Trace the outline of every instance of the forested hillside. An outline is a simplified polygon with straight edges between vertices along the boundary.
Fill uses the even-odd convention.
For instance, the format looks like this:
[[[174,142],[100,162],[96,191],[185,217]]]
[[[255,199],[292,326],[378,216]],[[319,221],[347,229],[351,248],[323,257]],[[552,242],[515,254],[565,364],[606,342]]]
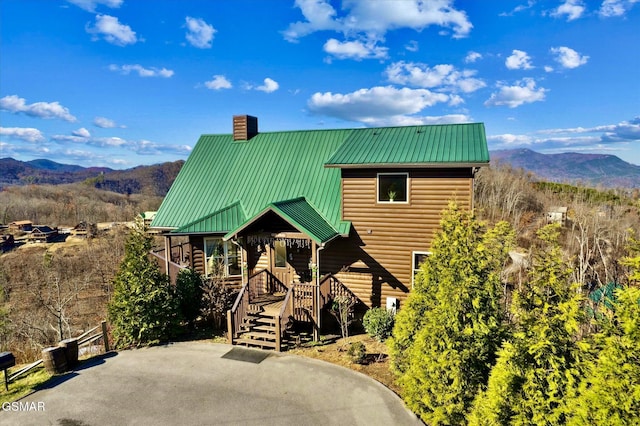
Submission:
[[[24,162],[9,158],[1,158],[0,163],[0,188],[15,185],[49,184],[54,185],[83,182],[87,185],[123,194],[141,194],[161,196],[165,195],[183,164],[182,160],[147,166],[140,166],[125,170],[116,170],[100,167],[83,168],[79,166],[62,164],[47,160],[35,160]]]

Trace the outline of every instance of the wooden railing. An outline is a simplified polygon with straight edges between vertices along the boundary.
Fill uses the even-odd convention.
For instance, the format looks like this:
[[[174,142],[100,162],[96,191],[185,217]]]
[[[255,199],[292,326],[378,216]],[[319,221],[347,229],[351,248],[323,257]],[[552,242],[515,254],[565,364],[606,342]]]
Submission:
[[[294,312],[294,290],[292,286],[287,292],[275,324],[276,328],[275,335],[276,333],[276,349],[279,353],[282,349],[282,337],[283,333],[286,329],[288,324],[292,317]]]
[[[309,283],[297,283],[292,286],[294,291],[293,298],[294,299],[293,303],[294,307],[293,314],[296,321],[307,322],[313,322],[317,321],[317,310],[316,299],[317,285]]]
[[[250,304],[256,299],[266,295],[277,293],[286,294],[276,323],[277,351],[281,348],[282,333],[291,319],[302,322],[309,322],[318,326],[318,311],[329,303],[337,296],[347,296],[357,303],[359,299],[337,278],[330,273],[321,279],[319,286],[311,283],[295,283],[289,288],[269,271],[265,269],[257,272],[250,276],[240,291],[231,310],[227,311],[228,333],[229,344],[233,344],[240,331],[244,318],[248,313]],[[319,292],[320,298],[316,297]]]
[[[166,258],[159,253],[164,253],[164,250],[162,250],[158,252],[153,252],[153,251],[149,253],[152,257],[156,259],[160,268],[161,272],[168,275],[172,284],[176,283],[177,276],[182,269],[186,269],[188,267],[176,263],[172,261],[169,261],[169,270],[167,274],[166,267]]]
[[[89,345],[101,339],[103,340],[104,350],[105,354],[110,351],[107,326],[106,321],[102,321],[101,324],[84,333],[75,339],[77,340],[78,349],[85,345]],[[11,383],[20,377],[28,373],[43,363],[43,359],[40,359],[32,363],[11,374],[7,379],[7,383]],[[100,331],[91,335],[89,335],[100,328]]]
[[[228,339],[230,344],[234,344],[234,338],[237,337],[245,317],[248,312],[250,302],[249,281],[242,287],[231,309],[227,313]]]
[[[248,278],[250,298],[251,299],[269,294],[278,293],[286,293],[289,288],[285,285],[269,271],[264,269],[255,273]]]
[[[337,296],[345,296],[351,299],[355,303],[359,303],[359,298],[337,278],[332,274],[328,274],[321,279],[320,286],[320,306],[323,307]]]

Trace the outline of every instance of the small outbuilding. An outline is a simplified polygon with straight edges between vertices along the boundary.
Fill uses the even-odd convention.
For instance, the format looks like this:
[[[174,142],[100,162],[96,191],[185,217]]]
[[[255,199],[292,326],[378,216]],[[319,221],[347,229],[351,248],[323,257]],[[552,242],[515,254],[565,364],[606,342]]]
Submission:
[[[27,220],[24,220],[20,221],[15,221],[10,223],[9,225],[9,229],[10,231],[14,231],[31,232],[32,230],[33,224],[31,221]]]
[[[563,206],[561,207],[553,207],[548,210],[546,215],[547,223],[558,223],[564,226],[566,224],[568,208]]]

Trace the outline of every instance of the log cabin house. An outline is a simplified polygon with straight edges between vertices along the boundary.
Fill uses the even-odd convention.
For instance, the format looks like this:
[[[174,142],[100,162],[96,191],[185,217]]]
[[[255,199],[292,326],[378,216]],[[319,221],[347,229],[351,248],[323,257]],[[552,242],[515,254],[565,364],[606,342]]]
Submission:
[[[37,225],[32,228],[31,232],[28,237],[28,240],[32,242],[42,242],[47,243],[52,241],[57,238],[58,234],[58,229],[43,225]]]
[[[205,275],[211,275],[219,264],[228,284],[239,289],[238,298],[228,314],[230,342],[280,349],[285,329],[294,321],[311,323],[316,337],[322,326],[322,311],[337,294],[347,295],[367,307],[384,306],[391,308],[400,307],[411,289],[414,275],[424,257],[428,255],[432,238],[438,228],[441,213],[454,198],[461,207],[471,208],[473,204],[473,180],[477,168],[488,165],[489,157],[483,123],[373,128],[268,132],[259,133],[257,117],[233,116],[233,134],[202,135],[162,203],[151,225],[165,236],[165,249],[156,255],[164,271],[174,279],[178,269],[186,265]],[[178,237],[188,240],[177,247],[172,244]]]

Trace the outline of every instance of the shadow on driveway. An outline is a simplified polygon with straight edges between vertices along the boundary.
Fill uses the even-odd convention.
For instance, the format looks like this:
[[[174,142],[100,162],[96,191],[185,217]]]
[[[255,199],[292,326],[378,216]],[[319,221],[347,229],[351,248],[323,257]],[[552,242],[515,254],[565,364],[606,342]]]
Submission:
[[[367,376],[342,367],[293,355],[235,347],[207,342],[181,342],[168,345],[113,353],[82,364],[79,368],[21,400],[35,403],[30,406],[42,406],[43,410],[21,411],[4,410],[0,417],[0,425],[39,425],[44,424],[67,425],[275,425],[417,425],[422,424],[392,391]]]

